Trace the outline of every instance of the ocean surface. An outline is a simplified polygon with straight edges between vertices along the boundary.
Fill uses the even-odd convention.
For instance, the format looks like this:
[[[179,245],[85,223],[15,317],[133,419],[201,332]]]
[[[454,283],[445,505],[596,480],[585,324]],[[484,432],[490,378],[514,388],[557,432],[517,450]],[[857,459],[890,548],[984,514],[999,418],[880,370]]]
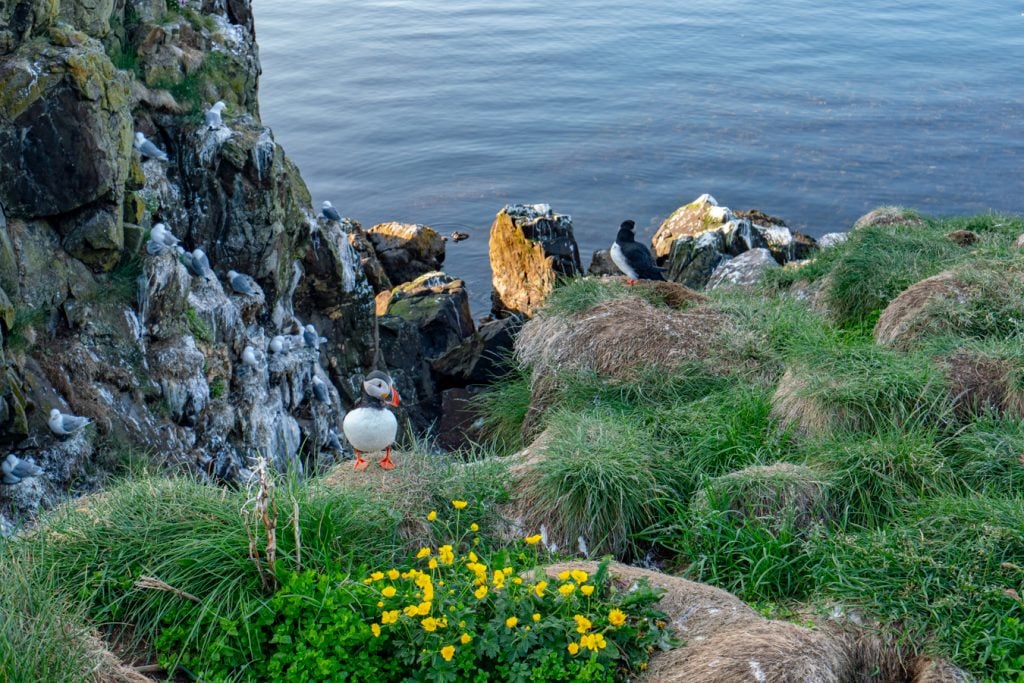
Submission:
[[[586,266],[593,250],[610,245],[619,221],[636,219],[639,237],[650,237],[670,211],[707,191],[732,209],[758,208],[814,235],[847,228],[859,215],[882,203],[898,203],[934,215],[989,211],[1024,212],[1024,2],[863,0],[857,3],[826,3],[813,0],[645,0],[641,2],[594,0],[262,0],[254,4],[262,63],[261,114],[309,183],[316,207],[325,199],[365,226],[391,220],[429,224],[445,234],[455,229],[470,233],[470,240],[448,244],[446,270],[468,282],[476,315],[489,309],[488,229],[495,214],[508,202],[549,203],[557,212],[571,214]]]

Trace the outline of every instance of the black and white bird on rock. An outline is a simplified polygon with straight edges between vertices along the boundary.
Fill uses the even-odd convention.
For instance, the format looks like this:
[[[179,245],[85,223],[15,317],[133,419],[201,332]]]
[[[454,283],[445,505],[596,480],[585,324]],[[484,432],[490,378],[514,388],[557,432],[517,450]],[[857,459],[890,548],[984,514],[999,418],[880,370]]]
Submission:
[[[643,244],[636,242],[634,235],[635,221],[627,220],[621,223],[614,243],[610,249],[610,257],[620,271],[626,275],[628,284],[633,284],[642,279],[664,281],[662,273],[665,269],[657,266],[649,249]]]

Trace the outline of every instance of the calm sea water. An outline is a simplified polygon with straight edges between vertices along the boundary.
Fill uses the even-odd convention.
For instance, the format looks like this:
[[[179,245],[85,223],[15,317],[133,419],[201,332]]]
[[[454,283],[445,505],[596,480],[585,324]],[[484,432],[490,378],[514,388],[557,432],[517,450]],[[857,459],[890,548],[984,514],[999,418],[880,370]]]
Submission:
[[[645,0],[641,2],[594,0],[262,0],[254,4],[262,62],[261,101],[263,118],[301,169],[317,205],[325,199],[366,226],[389,220],[430,224],[441,231],[466,230],[472,238],[448,246],[447,271],[468,280],[477,313],[488,308],[487,231],[495,213],[507,202],[546,202],[572,217],[583,254],[610,244],[619,221],[632,217],[647,238],[673,209],[706,191],[733,209],[759,208],[813,234],[844,229],[858,216],[881,203],[900,203],[933,214],[1024,210],[1024,2],[871,0],[847,4],[800,0]]]

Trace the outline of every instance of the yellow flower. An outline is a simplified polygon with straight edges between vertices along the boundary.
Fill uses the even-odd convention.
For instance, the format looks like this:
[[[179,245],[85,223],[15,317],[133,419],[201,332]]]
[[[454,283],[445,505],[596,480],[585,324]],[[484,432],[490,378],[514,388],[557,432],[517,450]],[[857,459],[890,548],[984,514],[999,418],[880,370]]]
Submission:
[[[586,571],[579,570],[571,570],[571,576],[574,581],[579,584],[585,583],[589,577]]]
[[[607,644],[603,635],[599,633],[593,635],[593,641],[596,646],[596,650],[605,649]]]
[[[503,567],[502,571],[506,577],[511,575],[513,572],[513,568],[511,567]]]
[[[408,617],[413,617],[418,615],[418,607],[415,605],[409,605],[404,608],[403,611]]]
[[[513,616],[506,619],[505,622],[506,627],[510,628],[514,628],[518,623],[517,617]]]
[[[371,580],[374,581],[378,581],[383,580],[384,576],[383,572],[378,571],[374,571],[370,576]]]
[[[373,623],[372,625],[371,623],[371,630],[375,638],[376,637],[380,637],[381,632],[381,628],[380,627],[377,623]]]
[[[432,522],[436,521],[437,517],[437,512],[435,511],[430,511],[427,516],[427,520],[428,522]]]
[[[438,624],[436,620],[432,617],[427,617],[421,621],[421,625],[423,629],[427,632],[432,632],[436,630]]]
[[[461,644],[465,645],[469,643],[472,639],[472,637],[467,633],[463,633],[460,638],[460,640]]]
[[[493,574],[493,584],[495,589],[499,589],[503,588],[505,579],[505,574],[500,571],[495,571]]]
[[[535,613],[531,616],[534,622],[539,622],[541,619],[541,614],[537,613]]]
[[[422,547],[418,552],[416,558],[421,559],[430,556],[432,551],[429,547]]]
[[[581,634],[585,634],[592,626],[592,622],[584,616],[576,614],[573,618],[577,625],[577,632]]]
[[[381,609],[384,605],[383,601],[378,601],[377,603],[377,607]]]
[[[579,651],[579,645],[574,642],[570,642],[567,647],[568,652],[572,655],[576,655]]]
[[[450,565],[454,563],[455,557],[451,544],[439,547],[438,552],[439,558],[442,564]]]
[[[390,569],[387,573],[388,578],[393,581],[398,579],[400,575],[399,571],[396,569]]]
[[[512,583],[516,585],[521,585],[523,580],[519,577],[515,577],[512,579]]]
[[[626,620],[626,616],[625,613],[618,609],[614,609],[610,611],[608,618],[609,622],[612,626],[618,627],[624,624]]]
[[[447,628],[448,624],[447,617],[441,617],[441,618],[437,620],[437,623],[440,628]]]
[[[580,640],[580,646],[589,649],[596,651],[597,647],[595,643],[594,635],[583,635]]]
[[[430,559],[428,563],[428,568],[432,570],[437,568],[438,564],[436,560],[434,559]]]
[[[561,586],[560,586],[558,590],[562,595],[567,597],[569,595],[575,590],[576,586],[571,583],[567,583]]]
[[[364,579],[363,578],[363,583],[368,585],[368,584],[372,583],[372,581],[369,577]]]
[[[543,597],[546,587],[548,586],[548,582],[544,581],[540,581],[534,586],[533,590],[538,597]]]
[[[479,600],[482,600],[486,596],[488,592],[488,587],[485,585],[481,585],[474,593],[475,597]]]
[[[381,618],[381,623],[385,625],[397,622],[399,617],[399,610],[390,610],[382,613]]]
[[[571,572],[568,570],[567,570],[560,572],[558,575],[558,579],[562,581],[566,581],[570,578]]]
[[[396,593],[396,589],[392,586],[387,586],[382,589],[381,593],[385,598],[389,598],[394,597]]]
[[[594,592],[595,588],[593,585],[584,585],[580,587],[580,591],[586,596],[590,596]]]
[[[473,539],[473,545],[475,546],[480,544],[481,540],[479,536],[475,536]]]
[[[478,558],[474,551],[470,551],[467,556],[471,564],[472,563],[476,563],[478,562]]]
[[[458,510],[464,509],[468,505],[467,501],[459,500],[452,500],[451,502],[454,508]]]
[[[535,545],[539,543],[542,538],[542,534],[535,534],[537,535],[529,536],[525,537],[524,541],[529,545]]]
[[[430,613],[431,607],[431,602],[426,601],[419,604],[417,608],[417,615],[424,616]]]
[[[470,531],[474,533],[478,532],[480,527],[476,522],[470,524]]]
[[[440,652],[445,661],[451,661],[454,655],[455,650],[454,646],[449,645],[442,648]]]

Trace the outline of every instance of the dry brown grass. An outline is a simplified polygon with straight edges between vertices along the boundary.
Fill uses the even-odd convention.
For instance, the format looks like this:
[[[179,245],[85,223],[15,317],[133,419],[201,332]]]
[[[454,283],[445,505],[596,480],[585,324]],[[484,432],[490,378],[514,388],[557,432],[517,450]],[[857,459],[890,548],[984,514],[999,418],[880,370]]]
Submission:
[[[772,399],[772,415],[784,427],[793,427],[803,434],[816,436],[827,434],[843,421],[844,417],[837,408],[826,405],[816,397],[809,395],[807,382],[801,377],[801,370],[794,368],[788,368],[781,378]]]
[[[655,654],[646,673],[640,680],[661,683],[735,683],[739,681],[759,681],[775,683],[804,683],[808,681],[835,683],[876,681],[880,683],[960,683],[968,679],[963,673],[948,663],[915,658],[870,633],[845,623],[821,622],[811,629],[787,622],[764,619],[736,597],[717,588],[652,571],[615,563],[609,568],[612,579],[624,590],[641,579],[647,579],[651,586],[667,591],[656,606],[668,615],[673,628],[684,644],[668,652]],[[563,570],[582,569],[593,574],[598,566],[592,562],[566,562],[547,567],[544,571],[553,578]]]
[[[1021,371],[1008,360],[990,357],[980,353],[962,349],[941,361],[949,383],[953,402],[959,412],[965,415],[978,414],[990,410],[998,411],[1007,415],[1024,418],[1024,395],[1014,377]]]
[[[654,368],[670,369],[690,362],[709,358],[717,348],[727,327],[725,315],[702,305],[683,311],[659,308],[642,299],[630,297],[602,302],[584,312],[564,317],[542,316],[529,321],[523,328],[515,343],[516,358],[525,366],[533,368],[535,376],[554,371],[593,371],[612,379],[631,379],[638,370]]]
[[[874,338],[878,344],[903,350],[907,350],[922,337],[940,332],[944,326],[944,317],[936,315],[944,303],[964,304],[971,293],[968,287],[953,271],[944,271],[909,287],[891,301],[882,313],[874,329]]]

